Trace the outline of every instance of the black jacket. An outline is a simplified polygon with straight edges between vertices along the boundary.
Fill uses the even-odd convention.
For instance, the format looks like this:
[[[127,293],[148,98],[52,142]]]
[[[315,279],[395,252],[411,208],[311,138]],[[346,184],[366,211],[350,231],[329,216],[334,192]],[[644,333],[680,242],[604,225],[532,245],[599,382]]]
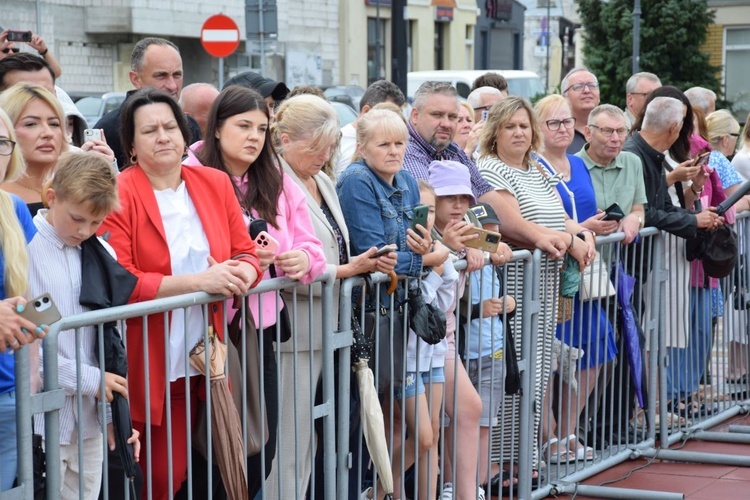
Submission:
[[[127,92],[126,99],[118,109],[113,110],[102,117],[93,128],[99,129],[103,129],[107,143],[114,153],[121,171],[128,163],[128,151],[123,151],[120,139],[120,115],[123,108],[128,99],[137,91],[135,89]],[[190,140],[186,147],[201,139],[201,133],[200,128],[196,121],[188,115],[185,115],[187,119],[188,127],[190,134]]]
[[[655,150],[641,137],[639,132],[635,132],[625,143],[623,150],[631,152],[639,156],[642,162],[647,201],[647,205],[645,209],[645,226],[652,226],[683,238],[692,238],[696,236],[697,226],[697,218],[693,213],[680,207],[673,205],[667,190],[666,176],[664,167],[665,155]]]

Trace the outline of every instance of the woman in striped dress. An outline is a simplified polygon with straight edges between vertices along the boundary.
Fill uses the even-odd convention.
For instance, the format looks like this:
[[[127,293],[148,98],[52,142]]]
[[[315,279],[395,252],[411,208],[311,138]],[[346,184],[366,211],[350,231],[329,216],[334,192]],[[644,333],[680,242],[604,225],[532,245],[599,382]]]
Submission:
[[[517,97],[508,97],[491,108],[480,141],[480,158],[477,165],[483,176],[501,196],[504,210],[515,212],[515,217],[510,213],[512,224],[502,224],[501,229],[512,248],[534,248],[537,243],[534,238],[546,238],[565,242],[567,252],[578,261],[581,268],[589,264],[594,258],[594,234],[567,217],[555,190],[556,179],[547,175],[529,155],[540,146],[540,133],[536,117],[528,101]],[[535,409],[541,409],[551,366],[551,347],[554,340],[558,297],[560,260],[564,252],[542,255],[539,298],[541,307],[537,325],[530,328],[536,335],[536,355],[532,363],[536,368],[534,384]],[[504,462],[516,461],[519,447],[518,435],[520,410],[517,397],[507,397],[501,412],[504,433],[501,454]],[[521,333],[523,313],[523,285],[520,273],[508,272],[506,292],[517,299],[518,310],[514,318],[513,330]],[[534,449],[533,468],[537,470],[539,460],[537,450],[541,417],[541,412],[537,410],[534,414]],[[520,356],[521,346],[519,341],[516,347]],[[529,338],[521,338],[521,342],[527,342]]]

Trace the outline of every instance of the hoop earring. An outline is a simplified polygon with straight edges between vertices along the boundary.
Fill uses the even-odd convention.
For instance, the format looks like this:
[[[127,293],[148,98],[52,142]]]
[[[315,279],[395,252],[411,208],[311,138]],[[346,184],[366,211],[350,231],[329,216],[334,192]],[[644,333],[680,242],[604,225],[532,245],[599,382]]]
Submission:
[[[133,164],[133,165],[137,163],[137,156],[135,155],[131,155],[129,159],[131,164]]]

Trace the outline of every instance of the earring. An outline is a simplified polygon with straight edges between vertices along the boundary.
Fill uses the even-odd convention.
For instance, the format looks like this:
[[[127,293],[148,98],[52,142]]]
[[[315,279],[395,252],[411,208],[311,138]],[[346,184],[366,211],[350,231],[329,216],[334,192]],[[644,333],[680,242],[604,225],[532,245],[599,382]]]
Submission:
[[[137,163],[137,156],[135,155],[131,155],[129,159],[131,164],[133,164],[133,165]]]
[[[492,152],[496,154],[497,154],[496,147],[496,141],[493,141],[491,148]]]

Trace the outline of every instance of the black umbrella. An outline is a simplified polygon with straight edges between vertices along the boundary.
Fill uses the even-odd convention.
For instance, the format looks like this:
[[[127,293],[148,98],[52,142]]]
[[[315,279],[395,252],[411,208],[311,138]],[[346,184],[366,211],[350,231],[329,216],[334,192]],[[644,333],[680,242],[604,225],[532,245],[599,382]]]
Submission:
[[[95,235],[81,243],[82,267],[82,284],[80,296],[80,304],[95,310],[126,304],[137,282],[137,278],[118,263],[105,248]],[[114,393],[113,399],[110,403],[117,451],[121,459],[125,475],[131,479],[136,476],[138,467],[135,462],[133,445],[127,443],[133,432],[128,400],[118,393]],[[110,322],[103,325],[104,370],[126,378],[128,369],[128,365],[125,347],[116,322]],[[100,351],[99,341],[100,336],[96,335],[96,350],[97,358]]]

